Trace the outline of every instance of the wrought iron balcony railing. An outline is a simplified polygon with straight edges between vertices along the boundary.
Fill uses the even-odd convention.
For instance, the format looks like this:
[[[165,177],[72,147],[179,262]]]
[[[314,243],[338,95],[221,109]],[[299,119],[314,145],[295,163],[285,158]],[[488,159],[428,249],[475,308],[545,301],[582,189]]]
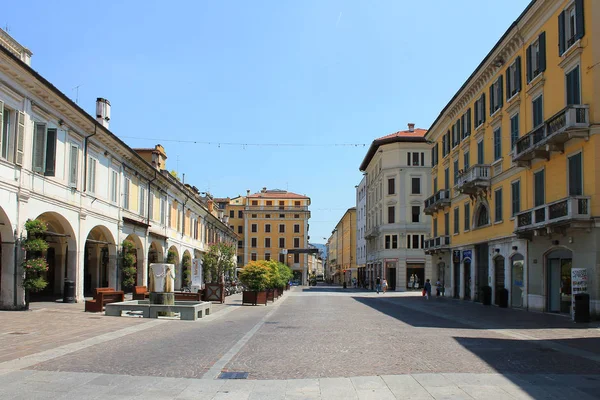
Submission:
[[[477,164],[472,166],[458,176],[457,182],[455,189],[460,192],[467,194],[475,194],[482,190],[486,190],[490,187],[491,181],[491,166],[486,164]]]
[[[424,203],[424,213],[430,215],[439,209],[443,208],[448,205],[450,205],[450,194],[448,189],[442,189],[444,190],[439,190],[433,195],[426,199]]]
[[[517,234],[535,230],[548,228],[557,225],[565,225],[575,221],[591,221],[591,216],[590,197],[580,196],[571,196],[557,201],[539,206],[516,214],[515,219],[515,232]]]

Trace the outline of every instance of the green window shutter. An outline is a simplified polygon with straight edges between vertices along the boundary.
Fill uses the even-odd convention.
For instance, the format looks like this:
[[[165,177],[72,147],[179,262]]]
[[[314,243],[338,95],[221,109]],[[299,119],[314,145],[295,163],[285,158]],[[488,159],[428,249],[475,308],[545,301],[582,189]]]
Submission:
[[[558,36],[559,42],[559,56],[560,56],[565,52],[566,48],[565,22],[565,11],[562,11],[558,17],[558,26],[559,32]]]
[[[569,169],[568,173],[569,179],[569,196],[579,196],[583,195],[582,169],[582,162],[581,152],[568,159],[568,165]]]
[[[57,137],[57,129],[48,129],[46,137],[46,145],[45,166],[44,175],[49,176],[55,176],[56,147]]]
[[[466,116],[467,124],[467,136],[469,136],[471,132],[471,109],[470,107],[467,111],[467,118]]]
[[[519,92],[521,91],[521,79],[522,81],[521,74],[521,58],[522,57],[518,56],[515,62],[516,62],[516,78],[515,87],[518,93]],[[507,86],[509,86],[508,84],[507,82]]]
[[[18,121],[17,136],[15,152],[15,163],[20,166],[23,166],[24,150],[25,123],[25,114],[22,112],[18,112]]]
[[[490,96],[489,103],[489,109],[490,115],[492,115],[494,111],[494,97],[495,83],[490,86],[489,91]]]
[[[546,36],[545,32],[542,32],[539,36],[539,71],[542,72],[546,70]]]
[[[486,120],[486,112],[485,114],[486,102],[485,93],[483,93],[481,97],[482,105],[483,115],[481,116],[482,122],[485,122]]]
[[[499,96],[499,99],[497,99],[498,108],[501,108],[503,104],[503,75],[500,75],[499,79],[498,79],[497,83],[499,86],[499,88],[497,92]]]
[[[531,82],[532,76],[533,67],[532,64],[532,49],[531,45],[527,48],[526,53],[526,75],[527,83]]]
[[[584,1],[582,0],[575,0],[576,23],[576,35],[575,40],[579,39],[583,37],[585,33],[584,16]]]
[[[46,137],[46,124],[40,123],[35,123],[34,128],[33,152],[32,163],[32,170],[35,172],[43,172],[45,164]]]
[[[506,98],[507,100],[510,99],[511,95],[510,91],[511,83],[511,79],[510,72],[511,68],[509,67],[506,71]]]

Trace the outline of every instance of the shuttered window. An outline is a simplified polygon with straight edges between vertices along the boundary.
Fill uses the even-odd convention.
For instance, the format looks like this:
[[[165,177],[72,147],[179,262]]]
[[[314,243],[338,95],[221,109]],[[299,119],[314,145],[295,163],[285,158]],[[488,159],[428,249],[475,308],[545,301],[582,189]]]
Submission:
[[[96,168],[97,160],[89,156],[88,161],[88,170],[87,187],[87,191],[91,193],[95,193],[96,185]]]
[[[421,192],[420,178],[412,178],[412,194],[420,194]]]
[[[477,143],[477,164],[484,164],[484,144],[483,140]]]
[[[459,162],[460,161],[456,160],[453,162],[454,174],[454,179],[453,184],[457,186],[459,174]]]
[[[539,96],[533,100],[532,104],[533,112],[533,126],[536,127],[540,126],[544,121],[543,106],[543,96],[541,95]]]
[[[78,179],[78,162],[79,148],[75,144],[70,146],[69,169],[69,186],[75,188],[77,187]]]
[[[294,238],[294,248],[300,248],[300,238]]]
[[[581,101],[580,98],[580,70],[579,65],[565,75],[566,77],[567,105],[579,105]]]
[[[449,214],[447,211],[444,215],[444,235],[448,236],[450,231],[450,221]]]
[[[33,148],[32,167],[33,171],[41,173],[47,176],[55,176],[56,147],[57,133],[56,129],[48,129],[46,124],[42,123],[35,123],[34,127]]]
[[[510,123],[511,135],[510,133],[511,141],[511,149],[514,148],[519,137],[519,115],[518,113],[511,117]]]
[[[528,47],[526,51],[527,69],[527,83],[531,82],[536,76],[545,71],[546,67],[546,41],[545,32],[542,32],[534,42]]]
[[[393,206],[389,206],[388,209],[388,223],[391,224],[395,223],[395,207]]]
[[[540,206],[545,204],[545,170],[541,170],[534,174],[534,207]]]
[[[583,195],[582,165],[582,155],[583,154],[579,153],[568,158],[568,162],[569,196],[579,196]]]
[[[510,65],[506,72],[506,93],[507,101],[511,98],[516,94],[521,91],[521,58],[520,56],[516,58],[514,63]]]
[[[146,191],[144,188],[140,187],[139,190],[139,208],[138,208],[140,216],[145,216],[145,212],[146,206],[145,208],[146,200]]]
[[[24,151],[25,122],[25,114],[19,111],[18,116],[18,122],[16,143],[15,158],[15,164],[21,166],[23,165]]]
[[[494,192],[495,194],[495,222],[499,222],[502,221],[503,215],[503,193],[502,189],[499,189]]]
[[[482,93],[482,94],[479,99],[475,102],[475,126],[476,128],[483,124],[485,122],[486,118],[486,102],[485,93]]]
[[[111,171],[111,200],[113,203],[117,203],[118,197],[118,173],[115,171]]]
[[[463,156],[463,167],[464,171],[467,171],[469,169],[470,165],[470,152],[468,151],[466,151]]]
[[[502,156],[502,146],[501,133],[501,129],[499,128],[494,131],[493,137],[494,143],[494,161],[499,160]]]
[[[520,202],[520,181],[516,181],[511,184],[512,193],[511,194],[512,212],[512,216],[514,216],[521,211]]]
[[[470,203],[466,202],[464,206],[464,231],[469,231],[470,229]]]
[[[444,173],[444,179],[445,189],[450,189],[449,170],[449,168],[445,168]]]
[[[558,18],[559,38],[559,55],[563,55],[567,49],[571,47],[575,42],[583,37],[585,33],[583,0],[574,0],[576,1],[563,11],[562,11]]]
[[[125,178],[124,182],[123,193],[123,208],[128,209],[130,208],[129,200],[130,190],[130,180],[129,178]]]
[[[454,229],[454,234],[458,234],[459,232],[459,226],[460,222],[459,217],[459,208],[457,207],[458,208],[454,208],[454,219],[453,223]]]
[[[490,115],[494,114],[497,111],[502,107],[503,103],[503,76],[501,75],[490,87]]]
[[[163,225],[165,225],[166,221],[166,212],[165,208],[166,204],[166,198],[162,197],[160,200],[160,223]]]

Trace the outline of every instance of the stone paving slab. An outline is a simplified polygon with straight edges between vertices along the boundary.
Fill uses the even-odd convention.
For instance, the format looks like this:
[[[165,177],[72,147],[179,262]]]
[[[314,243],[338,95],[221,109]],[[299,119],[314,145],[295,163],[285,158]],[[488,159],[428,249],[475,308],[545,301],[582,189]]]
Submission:
[[[570,385],[570,375],[565,375],[565,385],[548,388],[543,385],[544,375],[530,375],[530,381],[537,381],[541,384],[523,383],[518,380],[506,382],[497,380],[498,374],[463,374],[462,378],[454,374],[453,379],[435,374],[421,374],[385,376],[371,376],[348,378],[334,378],[263,381],[241,380],[216,380],[150,377],[64,372],[34,372],[26,370],[0,374],[0,398],[5,399],[156,399],[173,400],[204,399],[258,399],[262,400],[277,399],[363,399],[368,400],[405,399],[417,400],[444,399],[467,399],[472,400],[509,399],[571,399],[584,400],[597,399],[597,385],[595,398],[590,392]],[[456,383],[456,379],[470,383],[465,385]]]

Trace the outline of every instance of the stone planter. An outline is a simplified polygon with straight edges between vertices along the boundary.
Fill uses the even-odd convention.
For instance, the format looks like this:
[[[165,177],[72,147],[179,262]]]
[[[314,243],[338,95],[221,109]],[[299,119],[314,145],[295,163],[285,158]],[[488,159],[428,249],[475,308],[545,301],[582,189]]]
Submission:
[[[242,304],[246,304],[246,303],[254,305],[261,304],[267,305],[267,292],[265,291],[244,291],[243,293],[242,300]]]

